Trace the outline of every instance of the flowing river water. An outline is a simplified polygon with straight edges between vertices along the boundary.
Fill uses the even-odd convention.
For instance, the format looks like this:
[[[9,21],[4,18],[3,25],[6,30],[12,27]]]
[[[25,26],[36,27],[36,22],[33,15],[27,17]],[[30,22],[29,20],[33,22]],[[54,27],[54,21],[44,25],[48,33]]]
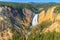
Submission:
[[[38,24],[38,14],[35,14],[32,21],[32,26],[34,26]]]

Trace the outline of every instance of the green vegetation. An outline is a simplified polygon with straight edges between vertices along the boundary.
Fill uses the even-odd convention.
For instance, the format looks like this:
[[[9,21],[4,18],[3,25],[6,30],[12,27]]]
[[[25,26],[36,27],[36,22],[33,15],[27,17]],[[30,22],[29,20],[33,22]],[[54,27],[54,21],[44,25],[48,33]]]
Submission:
[[[46,10],[50,7],[57,5],[58,5],[60,4],[52,3],[19,3],[7,2],[0,2],[0,6],[10,6],[11,8],[11,6],[15,8],[13,9],[18,9],[23,8],[21,9],[26,8],[27,8],[33,11],[34,12],[39,13],[37,12],[41,12],[37,9],[44,8],[44,10]]]
[[[39,24],[30,30],[30,29],[27,30],[31,32],[30,33],[32,34],[28,35],[28,40],[60,40],[60,33],[54,32],[56,31],[52,32],[44,33],[42,31],[43,29],[48,27],[48,26],[52,24],[52,22],[48,20],[49,21],[45,21],[40,24]],[[48,3],[50,4],[46,3],[41,4],[39,3],[40,4],[30,3],[26,4],[28,3],[10,3],[6,2],[8,3],[2,2],[0,2],[0,6],[3,6],[1,5],[6,6],[11,6],[15,8],[13,9],[18,9],[23,8],[21,9],[26,8],[27,8],[33,11],[34,13],[36,11],[39,12],[38,9],[40,8],[44,8],[44,10],[47,10],[49,7],[54,6],[56,5],[57,7],[55,11],[56,13],[58,9],[58,12],[60,12],[60,4],[52,4]],[[14,32],[13,37],[13,40],[25,40],[26,39],[25,34],[24,32],[19,32],[21,33],[17,32],[17,33],[14,31],[17,31],[12,28],[13,32]],[[21,24],[20,26],[22,27]],[[12,19],[13,19],[13,18],[12,17]],[[24,33],[24,34],[23,35],[23,33]],[[34,10],[35,10],[35,11],[34,11]]]
[[[57,5],[57,6],[54,12],[57,13],[59,13],[60,11],[60,5]]]
[[[22,40],[22,39],[19,34],[15,34],[14,36],[13,34],[13,40]]]
[[[44,39],[48,40],[50,33],[50,32],[46,34],[43,34],[42,31],[43,29],[52,24],[52,22],[50,21],[45,21],[43,22],[30,30],[31,34],[29,35],[28,36],[28,40],[44,40]],[[20,34],[14,34],[13,36],[13,40],[23,40],[24,39],[25,40],[25,36],[23,36]],[[52,36],[52,32],[51,35],[51,37],[53,40]],[[42,34],[41,35],[41,33],[42,33]],[[47,36],[47,34],[48,34],[48,35]]]
[[[60,33],[54,32],[47,32],[49,33],[41,34],[38,33],[33,36],[31,35],[29,36],[29,40],[60,40]]]
[[[27,39],[32,40],[60,40],[60,33],[58,33],[54,31],[55,32],[49,32],[44,34],[42,33],[43,34],[38,33],[34,35],[29,35],[29,38]],[[21,36],[20,38],[20,35],[17,34],[13,36],[13,40],[23,40]],[[24,38],[24,40],[25,40],[25,39]]]

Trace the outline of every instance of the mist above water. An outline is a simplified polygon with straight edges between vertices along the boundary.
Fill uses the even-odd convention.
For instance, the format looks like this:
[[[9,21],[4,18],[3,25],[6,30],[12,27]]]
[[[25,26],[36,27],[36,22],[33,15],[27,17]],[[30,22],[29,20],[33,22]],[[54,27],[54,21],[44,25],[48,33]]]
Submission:
[[[32,21],[32,26],[34,26],[38,24],[38,19],[37,21],[38,17],[38,14],[35,14]]]

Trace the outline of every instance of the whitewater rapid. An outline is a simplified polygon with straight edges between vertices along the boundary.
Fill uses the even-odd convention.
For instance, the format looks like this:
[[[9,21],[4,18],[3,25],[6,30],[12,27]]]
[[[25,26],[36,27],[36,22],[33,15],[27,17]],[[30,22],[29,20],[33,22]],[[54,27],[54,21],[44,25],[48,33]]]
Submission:
[[[35,14],[32,21],[32,26],[34,26],[38,24],[38,14]]]

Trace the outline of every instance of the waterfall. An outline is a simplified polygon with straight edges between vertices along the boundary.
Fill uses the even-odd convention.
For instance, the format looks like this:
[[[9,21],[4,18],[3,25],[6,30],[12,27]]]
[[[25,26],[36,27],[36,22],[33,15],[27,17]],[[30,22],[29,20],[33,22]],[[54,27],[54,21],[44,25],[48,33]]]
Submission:
[[[35,14],[32,21],[32,26],[34,26],[38,24],[38,14]]]

